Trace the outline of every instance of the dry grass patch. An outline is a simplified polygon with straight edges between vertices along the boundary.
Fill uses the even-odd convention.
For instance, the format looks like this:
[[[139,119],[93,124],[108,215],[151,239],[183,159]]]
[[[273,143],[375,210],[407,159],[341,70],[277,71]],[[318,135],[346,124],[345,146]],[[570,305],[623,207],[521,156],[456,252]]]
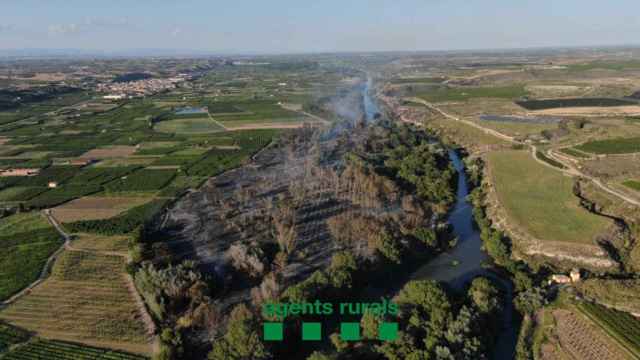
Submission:
[[[631,105],[627,106],[607,107],[581,107],[561,108],[557,108],[532,111],[533,114],[538,115],[563,116],[586,116],[584,117],[593,116],[629,116],[640,115],[640,106],[636,105]]]
[[[110,236],[95,234],[80,233],[74,235],[78,236],[73,240],[72,245],[74,249],[103,252],[114,252],[126,255],[128,250],[128,246],[129,236]]]
[[[73,341],[137,352],[147,353],[151,350],[150,339],[124,274],[124,258],[116,256],[100,255],[82,251],[65,251],[54,265],[51,277],[36,287],[28,294],[0,312],[0,318],[16,325],[35,332],[43,337]]]
[[[129,209],[147,203],[152,198],[144,197],[96,197],[90,196],[77,199],[57,207],[52,210],[54,217],[62,223],[86,220],[92,220],[107,219],[116,216]]]

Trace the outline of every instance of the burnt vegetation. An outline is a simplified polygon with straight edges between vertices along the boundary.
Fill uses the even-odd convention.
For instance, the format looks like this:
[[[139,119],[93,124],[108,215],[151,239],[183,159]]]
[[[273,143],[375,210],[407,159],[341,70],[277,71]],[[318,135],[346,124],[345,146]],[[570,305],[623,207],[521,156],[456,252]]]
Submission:
[[[214,344],[211,358],[229,358],[241,344],[253,342],[251,337],[242,342],[232,338],[236,330],[224,328],[252,324],[259,315],[260,305],[267,301],[317,299],[335,300],[338,293],[345,296],[371,282],[361,275],[365,272],[383,274],[382,270],[407,265],[416,254],[429,257],[447,248],[451,240],[444,216],[455,197],[455,171],[450,164],[446,148],[431,139],[429,134],[410,125],[400,125],[384,120],[369,124],[362,120],[336,124],[333,128],[324,130],[306,127],[283,134],[269,146],[255,155],[250,163],[212,178],[201,190],[188,194],[171,207],[153,230],[145,229],[141,237],[143,266],[131,269],[139,280],[138,286],[159,322],[170,329],[162,340],[164,352],[168,357],[185,356],[184,349],[202,349]],[[176,282],[183,290],[184,298],[174,300]],[[284,356],[283,349],[262,349],[266,355],[274,352]],[[181,343],[188,338],[190,347]],[[388,284],[375,284],[382,288]]]

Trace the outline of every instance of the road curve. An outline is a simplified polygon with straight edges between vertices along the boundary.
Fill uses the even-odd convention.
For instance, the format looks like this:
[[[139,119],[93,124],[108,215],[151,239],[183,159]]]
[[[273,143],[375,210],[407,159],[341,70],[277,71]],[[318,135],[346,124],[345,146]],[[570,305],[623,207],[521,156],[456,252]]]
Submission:
[[[535,145],[530,145],[533,158],[540,163],[546,166],[551,167],[568,175],[584,178],[592,182],[602,190],[622,200],[636,206],[640,206],[640,201],[637,200],[611,188],[598,179],[582,172],[568,162],[555,155],[552,151],[546,152],[546,155],[564,165],[567,169],[560,169],[552,166],[537,158],[536,154],[538,150]],[[439,113],[449,119],[460,122],[478,129],[486,133],[515,144],[525,144],[512,137],[494,130],[486,128],[472,121],[461,119],[445,112],[434,105],[420,98],[409,98],[410,101],[422,104],[430,109]]]

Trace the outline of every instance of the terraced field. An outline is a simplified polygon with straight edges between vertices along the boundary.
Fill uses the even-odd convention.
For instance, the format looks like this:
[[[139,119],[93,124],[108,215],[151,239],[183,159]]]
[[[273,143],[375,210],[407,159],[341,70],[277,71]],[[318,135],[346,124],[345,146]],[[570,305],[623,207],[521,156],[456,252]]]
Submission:
[[[36,287],[31,292],[0,312],[0,319],[35,332],[41,336],[64,340],[77,341],[98,346],[103,346],[142,353],[150,352],[150,338],[136,306],[124,275],[124,259],[120,257],[103,255],[80,251],[65,251],[56,262],[53,268],[51,277]]]

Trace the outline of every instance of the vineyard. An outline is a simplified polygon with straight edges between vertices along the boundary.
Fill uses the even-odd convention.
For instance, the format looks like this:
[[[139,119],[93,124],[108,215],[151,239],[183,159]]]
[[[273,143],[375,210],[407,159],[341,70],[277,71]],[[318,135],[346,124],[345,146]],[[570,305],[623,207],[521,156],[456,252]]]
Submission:
[[[94,233],[105,235],[118,235],[125,234],[132,231],[137,227],[150,220],[162,209],[167,200],[155,200],[143,205],[135,207],[115,217],[108,219],[79,221],[65,224],[65,227],[71,232]]]
[[[107,345],[131,351],[145,352],[149,350],[149,338],[124,276],[124,259],[117,256],[102,255],[81,251],[65,251],[54,264],[50,278],[36,287],[27,295],[19,299],[0,312],[0,318],[23,328],[34,331],[43,336],[98,345]]]
[[[21,346],[7,353],[2,359],[5,360],[142,360],[147,359],[146,357],[129,353],[93,347],[66,342],[51,340],[39,339]]]
[[[139,169],[139,167],[133,166],[126,167],[120,167],[102,168],[96,167],[83,169],[82,171],[68,181],[70,184],[101,185]]]
[[[568,358],[586,360],[622,359],[626,358],[624,351],[615,345],[615,343],[605,337],[598,328],[577,314],[576,312],[562,309],[552,311],[556,326],[554,329],[555,336],[550,337],[550,342],[557,342],[557,348],[561,349],[564,355]]]
[[[640,359],[640,321],[635,318],[630,314],[601,306],[593,303],[583,302],[578,305],[578,309],[590,319],[601,326],[606,332],[636,357]]]
[[[49,256],[61,246],[63,241],[59,234],[37,213],[15,215],[0,220],[0,246],[3,250],[0,254],[0,299],[5,299],[24,288],[37,279]]]
[[[44,192],[29,200],[25,205],[29,208],[46,208],[55,206],[67,202],[76,198],[99,192],[103,188],[97,185],[66,185]]]
[[[4,351],[10,346],[27,341],[30,336],[28,332],[18,328],[10,326],[0,322],[0,354]]]
[[[159,190],[169,183],[176,175],[176,170],[161,170],[143,169],[116,180],[105,185],[106,190],[110,192],[122,192],[145,191],[154,191]]]

